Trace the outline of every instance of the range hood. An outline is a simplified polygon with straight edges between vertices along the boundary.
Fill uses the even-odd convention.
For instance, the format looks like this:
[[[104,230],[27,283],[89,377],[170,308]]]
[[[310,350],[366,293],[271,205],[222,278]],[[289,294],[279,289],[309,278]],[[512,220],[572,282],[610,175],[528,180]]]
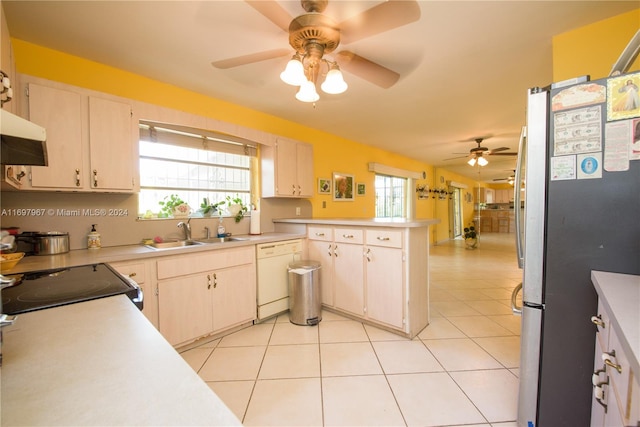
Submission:
[[[48,162],[46,144],[46,131],[42,127],[2,109],[0,109],[0,138],[1,152],[0,163],[3,165],[20,165],[47,166]]]

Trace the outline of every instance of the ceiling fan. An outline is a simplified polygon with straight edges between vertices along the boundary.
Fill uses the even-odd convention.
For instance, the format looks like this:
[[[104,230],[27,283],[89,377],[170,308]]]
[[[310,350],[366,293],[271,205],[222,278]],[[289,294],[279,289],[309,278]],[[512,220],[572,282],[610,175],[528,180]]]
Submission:
[[[511,185],[513,185],[515,181],[515,170],[512,170],[513,173],[508,177],[504,178],[499,178],[493,179],[493,181],[498,182],[507,182]]]
[[[477,137],[466,141],[474,141],[479,145],[470,150],[468,155],[467,155],[445,159],[446,160],[450,160],[469,157],[468,165],[474,166],[477,162],[480,166],[484,166],[489,163],[486,157],[490,155],[501,156],[515,156],[519,153],[511,152],[503,152],[510,149],[507,147],[501,147],[490,150],[488,147],[482,146],[482,142],[489,137]]]
[[[289,33],[289,43],[299,57],[306,59],[316,73],[323,56],[336,50],[341,41],[349,43],[414,22],[420,18],[420,8],[415,0],[406,1],[390,0],[379,4],[337,24],[330,16],[322,14],[328,4],[328,0],[301,0],[301,4],[306,13],[294,18],[276,1],[268,0],[260,0],[254,1],[244,0],[248,4],[284,31]],[[389,88],[399,80],[400,75],[392,70],[347,50],[342,50],[334,54],[334,60],[341,68],[382,88]],[[291,50],[282,48],[260,52],[211,62],[215,68],[226,69],[284,56],[291,55]]]

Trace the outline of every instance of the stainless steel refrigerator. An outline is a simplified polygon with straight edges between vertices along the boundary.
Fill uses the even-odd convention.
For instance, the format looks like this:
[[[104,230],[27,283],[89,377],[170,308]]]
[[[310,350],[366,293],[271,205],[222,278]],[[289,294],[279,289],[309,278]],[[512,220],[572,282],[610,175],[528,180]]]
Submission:
[[[529,90],[526,133],[522,138],[516,180],[516,198],[520,195],[519,187],[525,185],[524,213],[519,209],[520,203],[516,201],[515,210],[518,215],[518,256],[523,270],[521,355],[518,426],[586,426],[590,425],[595,339],[596,329],[589,319],[597,311],[597,297],[590,279],[591,269],[640,275],[640,159],[640,105],[636,105],[640,74],[635,73],[593,81],[583,78]]]

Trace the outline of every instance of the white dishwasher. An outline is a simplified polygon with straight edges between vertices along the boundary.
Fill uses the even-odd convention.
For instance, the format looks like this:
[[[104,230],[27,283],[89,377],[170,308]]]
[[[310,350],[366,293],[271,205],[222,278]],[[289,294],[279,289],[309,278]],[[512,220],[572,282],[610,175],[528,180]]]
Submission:
[[[288,310],[288,267],[291,262],[302,260],[302,240],[291,240],[278,242],[259,244],[256,246],[257,270],[257,317],[259,321]]]

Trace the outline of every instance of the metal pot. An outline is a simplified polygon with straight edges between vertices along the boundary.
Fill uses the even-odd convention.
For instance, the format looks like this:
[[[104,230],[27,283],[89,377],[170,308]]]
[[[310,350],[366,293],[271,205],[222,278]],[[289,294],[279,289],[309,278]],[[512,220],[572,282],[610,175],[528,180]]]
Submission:
[[[69,232],[64,232],[53,231],[49,232],[28,232],[22,233],[18,236],[18,240],[26,243],[31,246],[31,250],[26,252],[30,252],[36,255],[52,255],[65,253],[69,252]]]

